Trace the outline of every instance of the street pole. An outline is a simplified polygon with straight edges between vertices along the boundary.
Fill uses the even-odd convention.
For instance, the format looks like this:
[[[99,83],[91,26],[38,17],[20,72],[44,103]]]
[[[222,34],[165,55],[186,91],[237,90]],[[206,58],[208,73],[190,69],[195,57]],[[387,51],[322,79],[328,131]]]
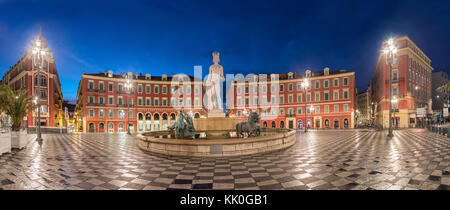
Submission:
[[[384,50],[384,51],[386,62],[389,66],[389,124],[388,137],[392,137],[393,136],[392,129],[392,68],[394,57],[395,53],[396,55],[397,49],[395,45],[394,47],[394,42],[392,38],[388,40],[387,45]]]
[[[45,53],[45,51],[41,49],[41,44],[40,40],[36,40],[36,46],[33,50],[32,52],[34,56],[34,66],[37,66],[37,82],[38,88],[37,86],[36,100],[36,104],[38,109],[37,124],[37,128],[36,132],[37,134],[37,138],[36,140],[40,141],[42,140],[41,135],[41,130],[40,111],[40,91],[41,81],[40,74],[40,70],[43,66],[43,64],[45,61],[44,57]]]
[[[304,113],[305,111],[305,119],[304,123],[305,127],[305,132],[307,132],[307,110],[306,112],[307,108],[307,101],[306,103],[307,99],[307,89],[306,82],[304,86],[305,94],[305,108]]]

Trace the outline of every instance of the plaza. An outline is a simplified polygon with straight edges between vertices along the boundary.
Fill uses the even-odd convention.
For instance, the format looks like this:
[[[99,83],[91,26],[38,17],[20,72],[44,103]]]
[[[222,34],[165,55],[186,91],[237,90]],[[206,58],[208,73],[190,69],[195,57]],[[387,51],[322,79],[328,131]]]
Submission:
[[[366,190],[370,189],[381,190],[450,190],[450,138],[422,129],[411,129],[395,130],[393,139],[386,137],[387,131],[377,131],[360,129],[348,130],[298,131],[296,144],[287,149],[269,153],[223,158],[197,158],[173,157],[148,153],[141,150],[136,146],[136,137],[122,133],[110,134],[106,133],[100,134],[43,134],[44,141],[41,146],[31,134],[27,147],[22,150],[15,150],[11,153],[0,156],[0,189],[7,190],[20,189],[115,190],[119,189],[150,190],[185,189],[274,190],[278,189],[291,190]]]

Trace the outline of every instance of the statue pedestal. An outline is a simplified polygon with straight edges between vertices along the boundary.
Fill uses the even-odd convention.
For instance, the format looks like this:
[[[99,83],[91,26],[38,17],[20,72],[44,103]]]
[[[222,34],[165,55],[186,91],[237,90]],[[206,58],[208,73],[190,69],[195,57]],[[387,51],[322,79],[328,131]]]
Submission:
[[[242,119],[240,118],[235,118],[215,117],[210,117],[206,118],[195,118],[193,121],[196,132],[205,132],[206,136],[210,139],[225,138],[229,138],[229,132],[234,132],[236,128],[236,124],[242,121]]]
[[[225,117],[225,114],[222,109],[215,109],[208,111],[207,116],[208,118],[217,117]]]

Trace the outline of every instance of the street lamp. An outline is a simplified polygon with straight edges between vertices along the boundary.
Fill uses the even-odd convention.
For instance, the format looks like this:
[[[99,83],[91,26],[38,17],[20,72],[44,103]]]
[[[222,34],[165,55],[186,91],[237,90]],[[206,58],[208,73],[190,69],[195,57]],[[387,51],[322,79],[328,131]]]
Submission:
[[[42,48],[40,40],[36,40],[34,49],[32,50],[34,67],[38,66],[37,67],[37,89],[36,94],[37,96],[35,100],[35,104],[37,105],[38,111],[37,109],[38,114],[37,123],[37,128],[36,132],[37,134],[37,138],[36,140],[40,141],[42,140],[41,135],[41,124],[40,117],[41,119],[40,112],[40,91],[41,81],[40,72],[41,68],[43,68],[46,56],[46,50]]]
[[[127,77],[125,85],[124,85],[125,87],[128,91],[128,96],[127,101],[128,99],[127,106],[127,133],[130,134],[131,134],[130,131],[129,114],[130,116],[130,100],[129,98],[131,94],[132,86],[130,79]]]
[[[388,137],[392,137],[393,136],[392,129],[392,117],[391,119],[392,113],[392,67],[394,59],[394,57],[397,52],[397,48],[394,44],[394,42],[393,38],[391,38],[387,41],[387,45],[383,50],[384,55],[385,53],[386,62],[389,66],[389,124]]]
[[[305,115],[305,119],[304,124],[305,128],[305,132],[307,132],[307,116],[306,109],[307,109],[306,105],[307,107],[306,100],[307,102],[306,98],[308,97],[306,97],[308,85],[309,85],[308,82],[308,78],[305,78],[303,82],[301,84],[302,88],[303,87],[305,94],[305,111],[304,109]]]
[[[313,125],[314,121],[314,116],[313,118],[314,108],[312,104],[310,107],[310,110],[312,118],[311,123],[311,127],[314,128],[314,123]]]

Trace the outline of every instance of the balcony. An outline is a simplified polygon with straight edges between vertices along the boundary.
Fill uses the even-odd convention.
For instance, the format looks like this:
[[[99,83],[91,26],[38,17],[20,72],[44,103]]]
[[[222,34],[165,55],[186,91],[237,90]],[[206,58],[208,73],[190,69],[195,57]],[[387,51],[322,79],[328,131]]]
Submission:
[[[105,89],[101,89],[97,91],[100,93],[105,93]]]
[[[118,90],[117,93],[118,94],[126,94],[128,93],[122,90]]]
[[[286,114],[286,117],[296,117],[296,115],[294,114]]]
[[[98,90],[94,89],[89,89],[88,87],[87,91],[90,92],[98,92]]]

